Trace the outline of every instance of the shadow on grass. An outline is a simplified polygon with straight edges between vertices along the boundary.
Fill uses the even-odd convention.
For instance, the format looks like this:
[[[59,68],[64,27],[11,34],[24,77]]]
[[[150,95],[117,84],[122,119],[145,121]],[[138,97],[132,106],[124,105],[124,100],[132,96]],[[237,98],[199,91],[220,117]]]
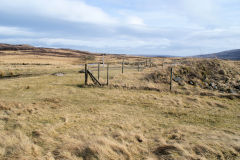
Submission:
[[[98,85],[90,84],[86,85],[84,84],[79,84],[77,85],[71,85],[73,86],[77,86],[79,88],[101,88],[105,86],[105,85],[98,86]]]

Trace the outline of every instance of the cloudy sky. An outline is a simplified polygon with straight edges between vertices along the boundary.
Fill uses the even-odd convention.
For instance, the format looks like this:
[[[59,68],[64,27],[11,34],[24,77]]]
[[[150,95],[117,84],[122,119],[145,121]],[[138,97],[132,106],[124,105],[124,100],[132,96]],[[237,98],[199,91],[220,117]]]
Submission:
[[[30,44],[35,46],[68,48],[92,51],[92,52],[134,54],[165,55],[171,55],[184,56],[209,53],[232,49],[240,48],[240,0],[0,0],[0,43],[21,44]]]

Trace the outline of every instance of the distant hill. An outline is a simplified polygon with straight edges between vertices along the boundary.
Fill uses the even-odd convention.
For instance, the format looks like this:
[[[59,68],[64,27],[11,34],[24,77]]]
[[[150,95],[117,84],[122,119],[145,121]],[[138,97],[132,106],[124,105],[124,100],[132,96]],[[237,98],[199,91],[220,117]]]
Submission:
[[[80,57],[86,55],[99,55],[99,54],[87,52],[88,51],[82,51],[69,49],[65,49],[57,48],[59,49],[51,48],[36,47],[24,44],[22,45],[16,45],[6,44],[0,43],[0,55],[4,55],[8,54],[8,51],[18,51],[22,51],[22,53],[32,55],[39,55],[52,56],[69,57]],[[16,52],[15,52],[15,54],[19,54]],[[12,53],[11,53],[12,55],[14,54]]]
[[[23,44],[25,45],[16,45],[4,44],[0,43],[0,51],[5,51],[6,50],[10,51],[21,50],[33,50],[35,47],[28,45]]]
[[[195,57],[206,58],[217,58],[221,59],[236,60],[240,60],[240,49],[236,49],[234,50],[230,50],[217,53],[212,54],[200,55],[199,55]]]
[[[127,56],[128,55],[118,54],[114,54],[100,53],[96,53],[85,51],[77,50],[73,49],[61,48],[53,48],[35,47],[30,45],[24,44],[14,45],[10,44],[6,44],[0,43],[0,56],[7,55],[30,55],[47,56],[66,57],[87,59],[88,60],[92,59],[97,56],[108,55],[114,57],[122,58]],[[130,56],[130,54],[128,57],[134,58],[134,56]]]

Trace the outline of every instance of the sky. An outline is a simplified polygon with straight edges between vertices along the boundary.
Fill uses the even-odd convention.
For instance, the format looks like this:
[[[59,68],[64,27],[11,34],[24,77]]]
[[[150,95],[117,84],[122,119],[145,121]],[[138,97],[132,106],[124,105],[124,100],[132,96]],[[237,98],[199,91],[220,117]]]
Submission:
[[[0,43],[19,44],[28,44],[41,47],[68,48],[101,53],[131,54],[142,55],[162,55],[185,56],[213,53],[221,51],[240,48],[240,0],[0,0]]]

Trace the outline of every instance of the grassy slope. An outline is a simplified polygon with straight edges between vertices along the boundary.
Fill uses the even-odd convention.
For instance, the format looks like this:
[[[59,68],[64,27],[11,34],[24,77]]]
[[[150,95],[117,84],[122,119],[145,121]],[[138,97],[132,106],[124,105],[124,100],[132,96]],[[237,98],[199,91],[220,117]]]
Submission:
[[[95,88],[90,87],[84,88],[79,87],[79,84],[83,84],[83,75],[77,73],[77,67],[69,65],[67,66],[58,66],[57,71],[65,70],[63,68],[70,68],[71,72],[62,77],[47,75],[14,79],[0,79],[0,159],[112,159],[238,159],[240,156],[239,152],[240,148],[240,127],[239,123],[240,117],[240,103],[239,99],[230,100],[225,98],[220,98],[216,96],[210,97],[195,95],[190,95],[132,89],[132,90],[111,87]],[[139,76],[137,72],[133,77],[127,73],[124,75],[117,75],[110,80],[120,84],[119,79],[127,79]],[[38,66],[37,70],[46,72],[45,66]],[[52,65],[48,71],[56,71],[56,66]],[[127,84],[123,85],[132,85],[134,79]],[[117,74],[117,70],[111,74]]]

